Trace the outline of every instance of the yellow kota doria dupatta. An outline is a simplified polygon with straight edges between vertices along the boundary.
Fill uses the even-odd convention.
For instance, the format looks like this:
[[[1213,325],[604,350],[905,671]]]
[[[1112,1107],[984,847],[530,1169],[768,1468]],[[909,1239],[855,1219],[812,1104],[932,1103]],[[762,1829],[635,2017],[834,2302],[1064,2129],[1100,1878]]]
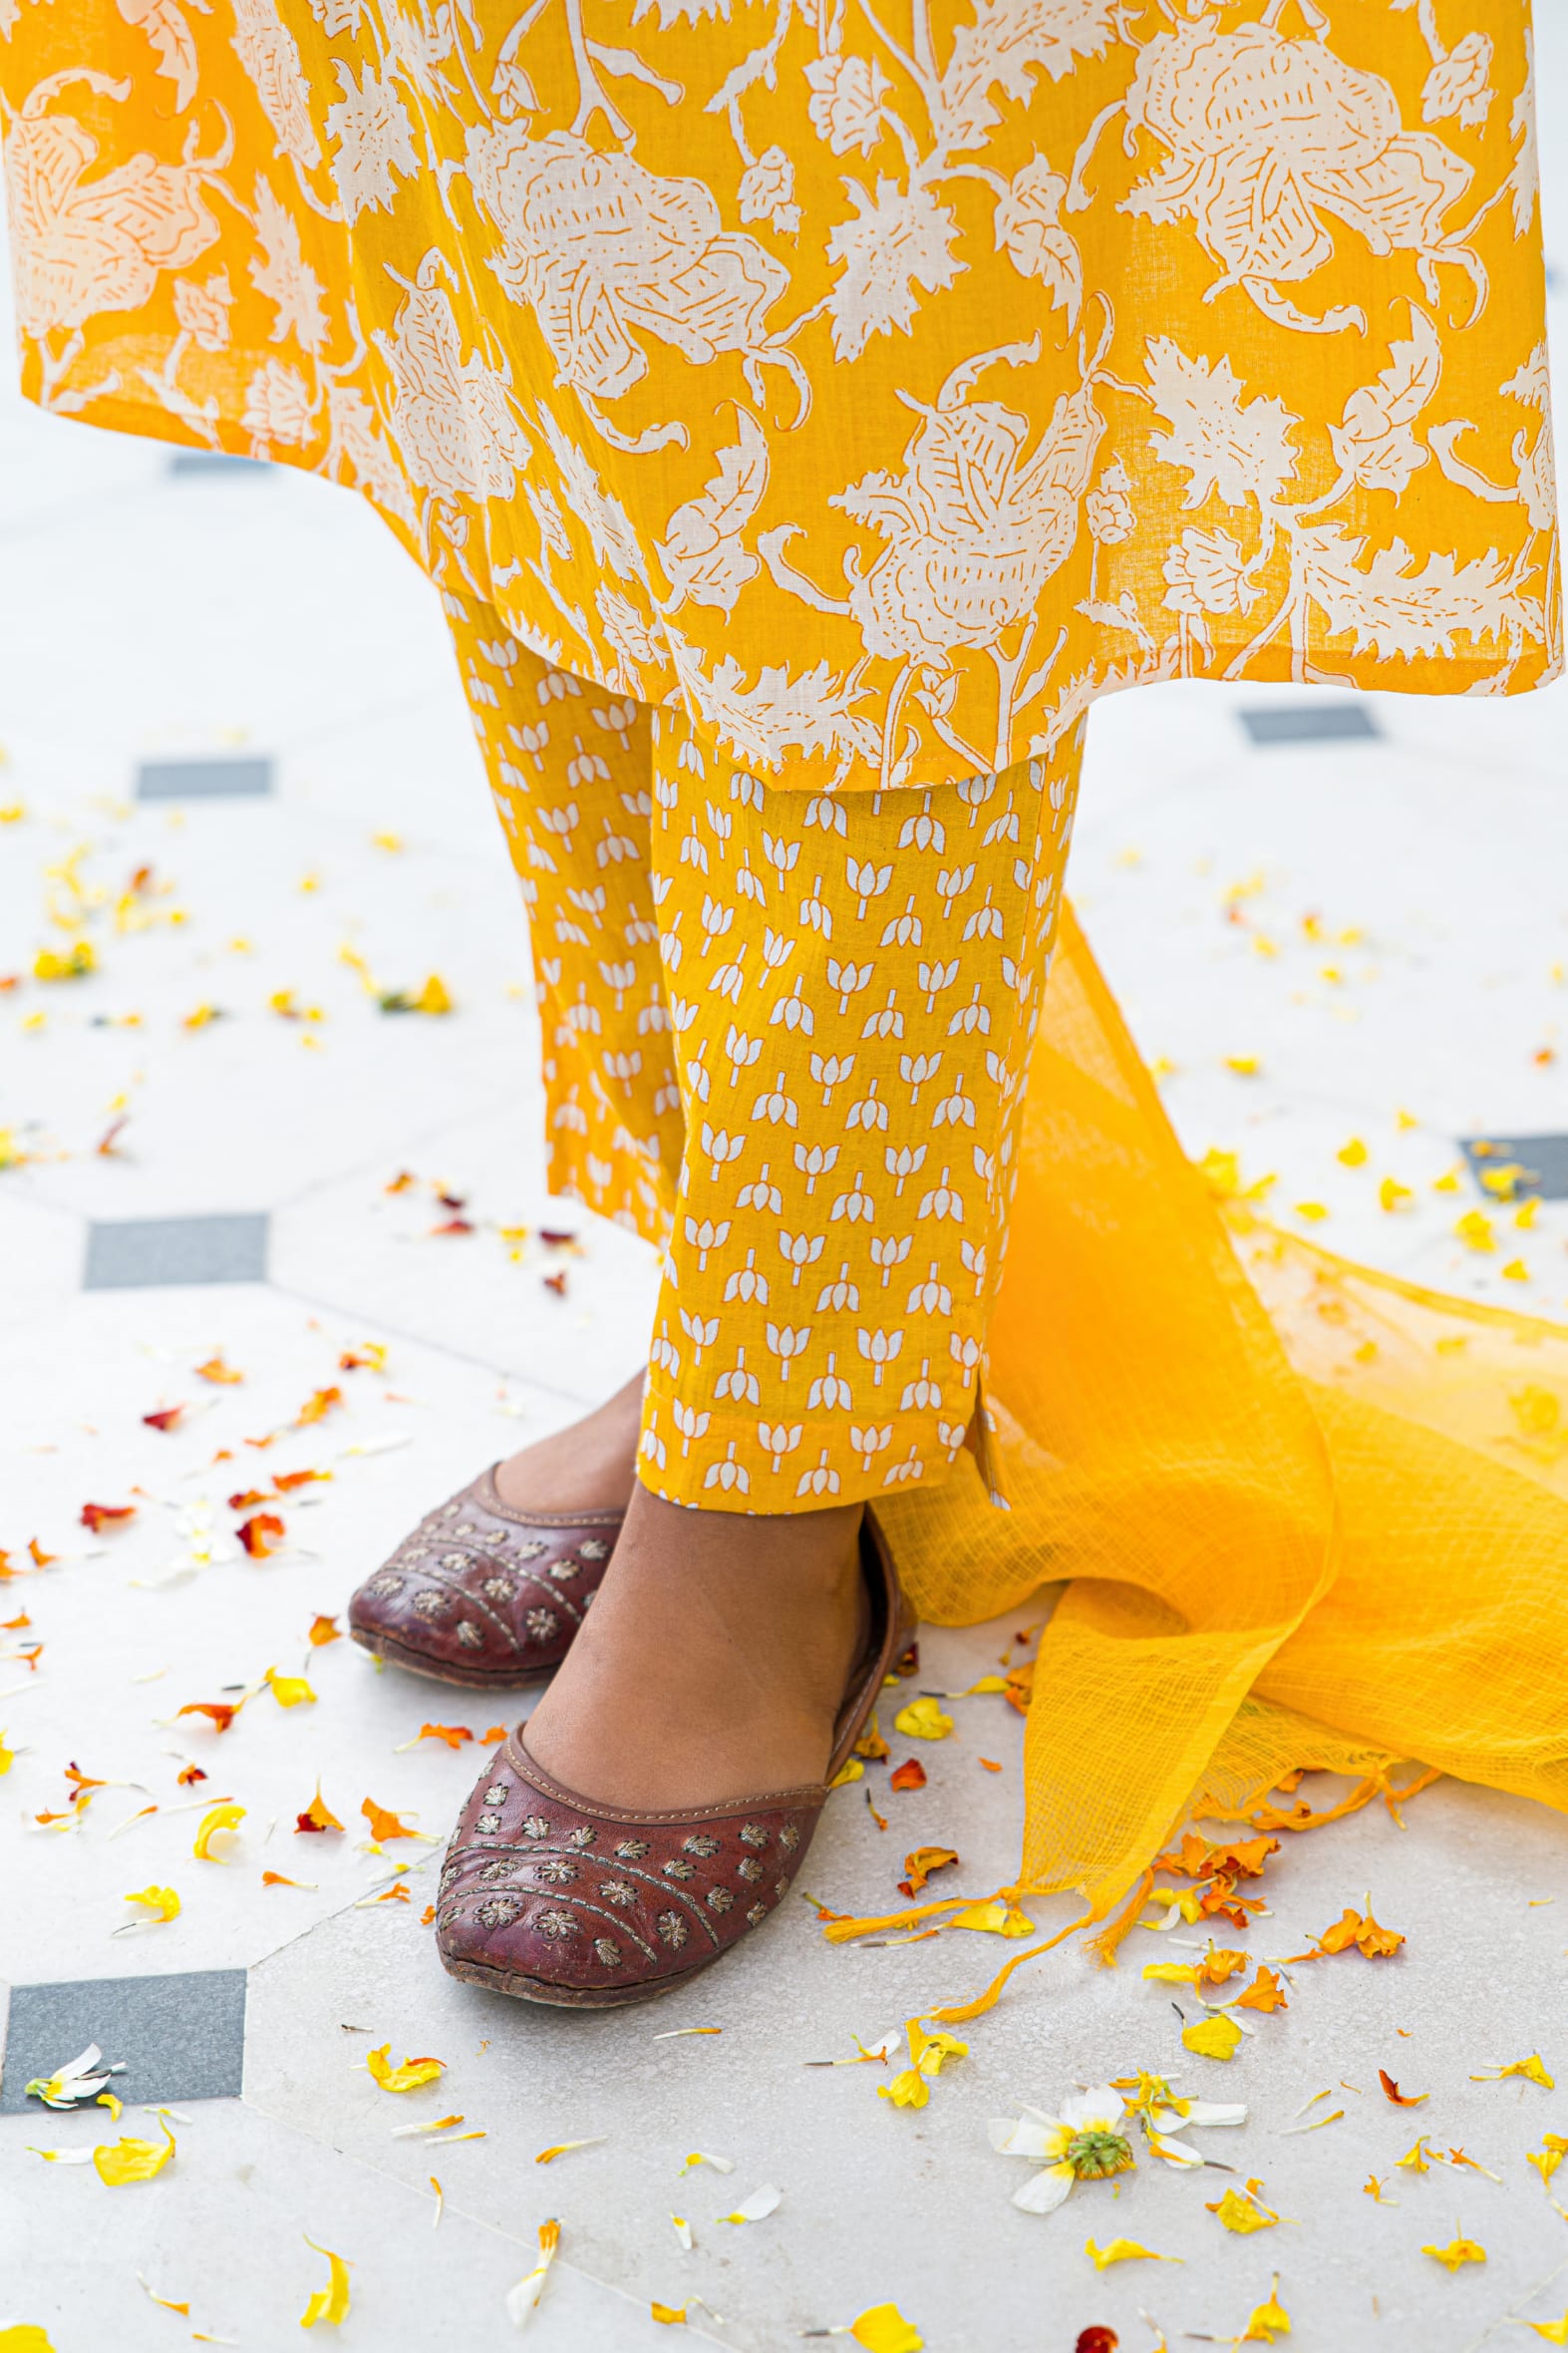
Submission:
[[[1442,1296],[1338,1259],[1239,1210],[1226,1217],[1181,1150],[1079,926],[1066,916],[1035,1056],[1005,1280],[991,1334],[991,1381],[1012,1513],[996,1513],[968,1472],[939,1491],[882,1506],[906,1580],[924,1616],[957,1623],[1012,1609],[1046,1582],[1067,1581],[1038,1652],[1028,1727],[1024,1885],[1038,1892],[1082,1888],[1096,1915],[1109,1910],[1185,1813],[1255,1810],[1291,1769],[1320,1767],[1380,1779],[1402,1758],[1568,1808],[1568,1329]]]

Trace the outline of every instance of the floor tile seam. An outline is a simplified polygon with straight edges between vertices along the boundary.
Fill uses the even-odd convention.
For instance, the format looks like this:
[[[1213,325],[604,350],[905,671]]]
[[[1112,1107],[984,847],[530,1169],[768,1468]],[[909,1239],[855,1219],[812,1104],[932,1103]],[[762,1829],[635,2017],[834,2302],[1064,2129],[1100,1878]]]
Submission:
[[[453,1111],[400,1138],[397,1144],[306,1179],[297,1189],[269,1204],[273,1216],[303,1206],[326,1189],[370,1177],[388,1158],[418,1151],[450,1129],[475,1125],[494,1116],[497,1105],[493,1096],[476,1096],[470,1108]]]
[[[195,1218],[207,1215],[262,1215],[271,1217],[304,1204],[322,1191],[372,1174],[378,1162],[390,1156],[380,1153],[344,1164],[306,1178],[298,1189],[279,1196],[259,1207],[212,1210],[196,1208],[154,1210],[147,1213],[149,1217]],[[144,1221],[95,1218],[91,1213],[66,1203],[50,1190],[47,1180],[36,1180],[21,1198],[84,1224]],[[471,1108],[461,1110],[420,1130],[403,1141],[411,1151],[420,1149],[447,1126],[475,1122],[493,1114],[494,1104],[476,1098]]]
[[[273,2110],[246,2093],[239,2094],[240,2105],[309,2146],[328,2152],[332,2157],[357,2169],[381,2185],[389,2184],[428,2204],[428,2193],[409,2184],[384,2164],[345,2148],[315,2130]],[[536,2238],[519,2234],[477,2212],[443,2185],[443,2209],[477,2226],[504,2243],[514,2245],[525,2259],[536,2251]],[[645,2311],[649,2301],[587,2270],[566,2255],[556,2255],[550,2270],[569,2271],[593,2288],[628,2305],[633,2311]],[[732,2341],[713,2336],[706,2328],[687,2323],[687,2336],[725,2348],[725,2353],[737,2353]],[[549,2296],[547,2281],[541,2302]]]
[[[491,1374],[497,1379],[522,1382],[537,1395],[585,1411],[604,1400],[539,1378],[529,1372],[509,1367],[492,1358],[476,1355],[393,1322],[379,1314],[347,1307],[339,1301],[269,1277],[265,1283],[248,1287],[266,1289],[292,1301],[342,1317],[356,1315],[360,1321],[369,1321],[391,1338],[428,1351],[456,1365],[463,1365]]]

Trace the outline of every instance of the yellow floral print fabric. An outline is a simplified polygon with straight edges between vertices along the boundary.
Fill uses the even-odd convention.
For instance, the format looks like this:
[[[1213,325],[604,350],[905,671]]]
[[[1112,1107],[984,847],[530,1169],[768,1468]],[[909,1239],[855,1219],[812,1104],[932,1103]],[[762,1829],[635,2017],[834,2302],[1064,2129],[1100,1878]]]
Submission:
[[[1077,790],[1081,731],[1046,762],[921,793],[818,796],[770,789],[707,752],[683,718],[602,696],[523,651],[489,612],[449,599],[449,614],[507,840],[529,906],[544,1048],[550,1182],[668,1246],[651,1347],[641,1452],[642,1482],[667,1500],[721,1510],[789,1513],[938,1484],[956,1461],[971,1425],[993,1487],[1002,1476],[981,1409],[988,1326],[1002,1272],[1025,1087],[1044,996]]]
[[[614,695],[681,710],[714,751],[791,789],[925,787],[1051,755],[1098,692],[1178,674],[1493,692],[1535,684],[1561,661],[1525,0],[1194,0],[1183,12],[1082,0],[0,0],[0,91],[27,390],[59,413],[306,466],[363,491],[444,586],[494,606],[522,644]]]

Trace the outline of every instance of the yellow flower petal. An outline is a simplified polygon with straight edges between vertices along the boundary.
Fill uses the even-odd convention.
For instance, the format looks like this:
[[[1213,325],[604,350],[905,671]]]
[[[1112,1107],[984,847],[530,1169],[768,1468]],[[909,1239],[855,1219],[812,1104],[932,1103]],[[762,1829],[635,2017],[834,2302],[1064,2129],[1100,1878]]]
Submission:
[[[1225,2229],[1236,2234],[1248,2234],[1275,2226],[1279,2217],[1260,2208],[1252,2198],[1233,2188],[1228,2188],[1217,2202],[1209,2206]]]
[[[246,1809],[234,1803],[223,1803],[213,1807],[203,1817],[196,1835],[193,1851],[196,1858],[220,1862],[226,1858],[211,1852],[211,1842],[215,1836],[233,1831],[245,1817]]]
[[[828,1786],[834,1789],[852,1784],[864,1777],[864,1765],[860,1759],[851,1754]]]
[[[1526,2078],[1548,2089],[1555,2088],[1554,2078],[1548,2073],[1538,2053],[1508,2064],[1470,2077],[1471,2081],[1501,2080],[1512,2077]]]
[[[1379,1193],[1380,1206],[1387,1212],[1396,1212],[1414,1197],[1411,1188],[1401,1183],[1392,1176],[1386,1176],[1380,1184]]]
[[[181,1907],[180,1899],[173,1887],[151,1885],[141,1891],[130,1891],[124,1896],[124,1901],[146,1905],[156,1912],[162,1921],[168,1921],[179,1915]]]
[[[664,2304],[654,2299],[651,2303],[651,2317],[655,2322],[672,2325],[677,2324],[684,2325],[687,2319],[687,2306],[673,2307]]]
[[[1277,2336],[1292,2334],[1292,2325],[1288,2314],[1278,2302],[1278,2275],[1275,2275],[1268,2301],[1254,2309],[1241,2342],[1260,2342],[1272,2344]]]
[[[930,1740],[945,1739],[953,1731],[953,1719],[944,1713],[935,1698],[921,1697],[912,1701],[897,1713],[894,1720],[896,1730],[908,1737]]]
[[[1240,2028],[1227,2016],[1213,2015],[1183,2029],[1181,2040],[1184,2047],[1198,2055],[1224,2061],[1232,2059],[1243,2038]]]
[[[537,2155],[534,2162],[539,2165],[547,2165],[563,2154],[586,2147],[602,2145],[607,2136],[573,2140],[546,2148]]]
[[[94,2166],[107,2186],[117,2186],[149,2181],[163,2169],[174,2155],[176,2143],[165,2122],[161,2127],[165,2138],[161,2147],[140,2139],[124,2138],[116,2144],[98,2147],[92,2152]]]
[[[927,2080],[918,2069],[911,2068],[898,2073],[889,2085],[878,2087],[877,2098],[889,2100],[896,2107],[924,2108],[928,2103],[930,2095]]]
[[[290,1708],[302,1703],[314,1705],[317,1696],[306,1678],[297,1676],[280,1676],[275,1669],[269,1668],[264,1679],[281,1707]]]
[[[329,2285],[311,2295],[299,2324],[303,2328],[312,2328],[323,2320],[334,2326],[340,2325],[348,2313],[350,2306],[350,2290],[347,2264],[341,2256],[309,2239],[307,2234],[306,2243],[325,2256],[329,2265]]]
[[[1367,1144],[1359,1138],[1352,1138],[1339,1151],[1336,1156],[1340,1163],[1351,1168],[1361,1167],[1367,1162],[1369,1155]]]
[[[542,2294],[545,2280],[558,2248],[560,2237],[559,2221],[551,2217],[538,2227],[539,2259],[531,2271],[508,2291],[504,2301],[504,2308],[514,2327],[519,2330],[526,2326]]]
[[[1568,2345],[1568,2311],[1565,2312],[1561,2320],[1554,2322],[1526,2323],[1538,2337],[1548,2342],[1559,2345]],[[5,2339],[0,2337],[0,2353],[4,2353]]]
[[[998,1898],[968,1906],[947,1920],[946,1926],[998,1934],[1010,1938],[1028,1937],[1035,1933],[1035,1924],[1020,1908]]]
[[[1452,2272],[1467,2262],[1486,2262],[1486,2252],[1477,2242],[1457,2235],[1446,2246],[1440,2247],[1434,2244],[1423,2244],[1420,2251],[1428,2254]]]
[[[865,2353],[920,2353],[926,2342],[914,2325],[903,2318],[893,2303],[883,2303],[860,2314],[850,2327],[849,2333],[854,2342],[865,2349]]]
[[[1150,1963],[1144,1965],[1141,1972],[1143,1979],[1159,1982],[1167,1982],[1195,1986],[1198,1981],[1198,1973],[1194,1964]]]
[[[9,1773],[16,1753],[7,1746],[4,1731],[0,1728],[0,1778]],[[3,2347],[3,2339],[0,2339],[0,2347]]]
[[[445,2072],[445,2063],[432,2057],[410,2058],[396,2066],[390,2064],[390,2043],[368,2052],[365,2064],[375,2081],[386,2091],[396,2094],[408,2093],[435,2081]]]
[[[1101,2249],[1091,2237],[1086,2243],[1086,2251],[1098,2271],[1123,2261],[1141,2259],[1169,2261],[1180,2261],[1184,2259],[1161,2255],[1125,2237],[1115,2237]]]
[[[55,2349],[45,2330],[30,2324],[21,2324],[0,2330],[0,2353],[55,2353]]]
[[[906,2031],[911,2057],[915,2065],[927,2076],[937,2076],[947,2061],[968,2056],[969,2046],[954,2036],[943,2031],[927,2033],[916,2018],[907,2022]]]
[[[1471,1250],[1483,1253],[1494,1251],[1497,1245],[1490,1219],[1481,1210],[1471,1210],[1456,1220],[1453,1231]]]

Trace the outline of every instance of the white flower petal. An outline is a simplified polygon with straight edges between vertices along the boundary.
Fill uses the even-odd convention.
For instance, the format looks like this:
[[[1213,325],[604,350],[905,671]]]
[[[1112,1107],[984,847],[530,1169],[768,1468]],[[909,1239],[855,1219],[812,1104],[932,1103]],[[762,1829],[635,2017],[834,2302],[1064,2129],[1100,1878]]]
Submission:
[[[1125,2112],[1125,2105],[1121,2095],[1108,2085],[1099,2085],[1074,2096],[1063,2103],[1060,2113],[1062,2123],[1074,2132],[1095,2131],[1113,2133],[1119,2129]]]
[[[1151,2132],[1148,2139],[1148,2145],[1152,2153],[1166,2162],[1179,2168],[1201,2168],[1206,2162],[1200,2152],[1178,2141]]]
[[[1061,2204],[1071,2192],[1076,2178],[1072,2166],[1064,2164],[1041,2171],[1013,2194],[1012,2202],[1023,2210],[1039,2214],[1048,2213]]]
[[[1248,2114],[1246,2105],[1237,2103],[1212,2103],[1194,2100],[1185,2104],[1184,2122],[1189,2127],[1212,2128],[1239,2126],[1245,2122]]]
[[[758,2221],[771,2215],[782,2202],[784,2193],[780,2187],[772,2184],[764,2185],[745,2199],[731,2212],[719,2219],[737,2223]]]
[[[1028,2113],[1017,2119],[992,2119],[988,2127],[991,2145],[998,2153],[1022,2156],[1037,2161],[1060,2158],[1070,2136],[1056,2119],[1036,2118]]]

